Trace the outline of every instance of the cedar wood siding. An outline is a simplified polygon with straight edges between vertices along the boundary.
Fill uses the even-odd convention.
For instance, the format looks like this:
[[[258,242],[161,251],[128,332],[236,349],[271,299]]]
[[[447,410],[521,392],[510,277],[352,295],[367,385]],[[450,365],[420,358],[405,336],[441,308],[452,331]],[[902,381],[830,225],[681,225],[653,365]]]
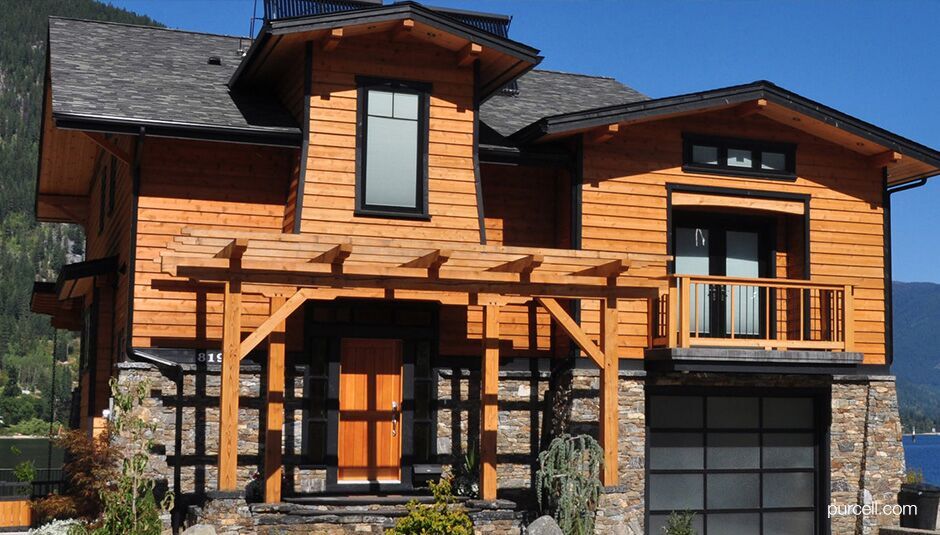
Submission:
[[[127,266],[129,249],[132,183],[130,166],[99,148],[97,152],[95,167],[88,191],[89,207],[87,223],[85,227],[86,243],[85,260],[94,260],[116,255],[118,266]],[[109,381],[114,363],[122,360],[123,347],[121,338],[126,335],[128,284],[128,274],[125,268],[113,274],[113,278],[100,277],[98,284],[97,375],[95,379],[95,414],[100,416],[100,410],[106,408],[110,393]],[[114,136],[111,141],[128,154],[133,154],[134,137]],[[114,182],[114,208],[111,210],[111,165],[117,170]],[[91,291],[86,297],[86,306],[90,306],[95,298]],[[104,211],[101,210],[102,187],[104,190]],[[103,225],[98,230],[103,213]]]
[[[737,117],[729,110],[628,126],[607,144],[587,145],[584,150],[584,171],[582,231],[583,249],[667,254],[667,183],[794,193],[810,195],[810,256],[811,280],[824,283],[847,284],[855,286],[856,349],[864,354],[865,364],[884,364],[885,354],[884,235],[882,196],[882,170],[852,151],[761,116]],[[797,178],[794,182],[686,173],[682,170],[682,133],[691,133],[750,139],[796,143]],[[642,358],[646,342],[647,314],[645,301],[626,301],[621,307],[621,357]],[[799,253],[788,256],[779,254],[789,267],[778,266],[777,275],[799,276],[803,262]],[[585,300],[583,316],[587,332],[597,335],[597,304]],[[788,225],[789,238],[802,241],[802,223]],[[651,276],[665,276],[662,268]],[[789,244],[791,251],[801,249]]]
[[[216,348],[221,337],[222,307],[222,286],[217,284],[197,284],[162,274],[158,256],[173,238],[180,235],[183,228],[223,229],[279,232],[283,229],[285,202],[297,150],[223,143],[149,138],[144,142],[138,207],[133,343],[135,347]],[[243,298],[243,329],[252,331],[269,313],[268,299],[246,293]]]

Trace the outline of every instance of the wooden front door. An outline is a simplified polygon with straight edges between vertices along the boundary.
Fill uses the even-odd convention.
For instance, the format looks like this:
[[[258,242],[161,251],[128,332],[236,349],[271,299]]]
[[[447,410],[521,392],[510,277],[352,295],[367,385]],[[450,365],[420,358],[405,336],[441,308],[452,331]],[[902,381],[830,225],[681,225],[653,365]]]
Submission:
[[[340,366],[339,397],[338,467],[337,476],[338,482],[384,482],[401,481],[401,416],[402,394],[402,344],[400,340],[377,339],[343,339]]]

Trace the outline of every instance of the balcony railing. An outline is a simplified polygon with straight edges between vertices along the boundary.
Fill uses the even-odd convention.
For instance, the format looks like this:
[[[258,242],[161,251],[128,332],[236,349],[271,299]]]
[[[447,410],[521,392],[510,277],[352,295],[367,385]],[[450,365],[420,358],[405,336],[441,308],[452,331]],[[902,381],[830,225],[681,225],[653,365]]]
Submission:
[[[661,295],[654,311],[653,347],[683,348],[704,347],[742,348],[779,350],[854,351],[854,325],[853,290],[851,286],[823,284],[802,280],[770,279],[683,275],[671,277],[668,291]]]

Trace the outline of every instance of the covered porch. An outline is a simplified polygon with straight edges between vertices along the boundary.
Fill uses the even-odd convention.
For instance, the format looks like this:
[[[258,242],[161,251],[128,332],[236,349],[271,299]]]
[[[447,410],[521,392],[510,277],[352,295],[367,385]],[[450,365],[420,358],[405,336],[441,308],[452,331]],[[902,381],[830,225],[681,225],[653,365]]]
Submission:
[[[265,393],[264,500],[269,503],[281,502],[285,343],[286,322],[289,315],[310,300],[327,301],[342,298],[423,301],[462,306],[477,305],[483,308],[480,391],[480,497],[488,501],[496,498],[496,449],[498,417],[500,314],[503,306],[535,302],[600,370],[600,410],[599,441],[605,452],[603,483],[609,487],[618,484],[617,446],[618,442],[618,302],[623,299],[646,299],[652,310],[661,288],[629,273],[634,267],[665,263],[666,258],[658,255],[632,255],[585,251],[403,241],[374,238],[351,238],[346,241],[311,235],[185,229],[157,259],[167,275],[224,285],[224,299],[218,466],[218,490],[236,491],[239,362],[260,344],[267,342],[267,375]],[[565,300],[594,300],[600,303],[600,335],[595,343],[565,306]],[[255,330],[242,337],[242,295],[262,295],[269,302],[269,313]],[[393,413],[391,426],[401,426],[400,416]]]

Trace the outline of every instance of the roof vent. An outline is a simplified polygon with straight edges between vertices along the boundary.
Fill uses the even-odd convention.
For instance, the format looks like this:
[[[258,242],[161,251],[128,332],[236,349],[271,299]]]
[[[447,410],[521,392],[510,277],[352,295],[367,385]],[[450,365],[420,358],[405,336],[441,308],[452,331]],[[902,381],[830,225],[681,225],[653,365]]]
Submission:
[[[218,56],[210,56],[208,59],[207,63],[210,65],[221,65],[221,58]]]

